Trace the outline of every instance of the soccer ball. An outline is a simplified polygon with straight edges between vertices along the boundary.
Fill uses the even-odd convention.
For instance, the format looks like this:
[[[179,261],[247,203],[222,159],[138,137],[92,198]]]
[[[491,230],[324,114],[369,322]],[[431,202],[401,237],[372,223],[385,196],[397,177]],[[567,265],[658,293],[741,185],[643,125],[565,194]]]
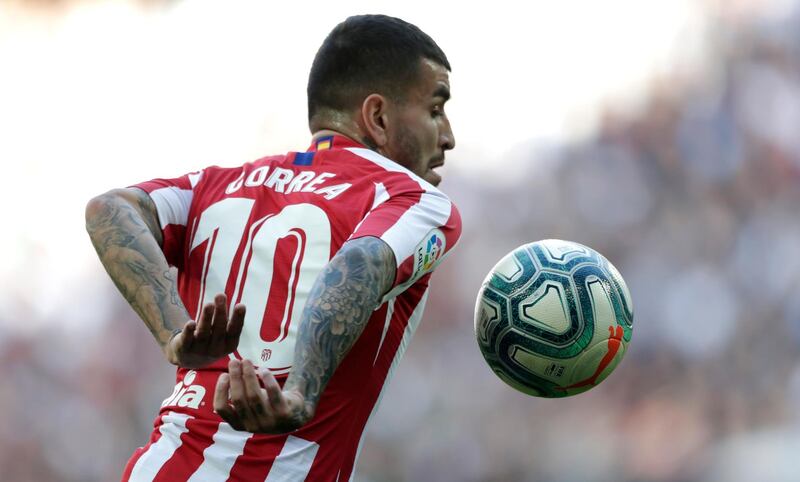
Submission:
[[[550,239],[523,245],[509,253],[494,266],[484,281],[478,294],[475,313],[475,332],[481,352],[494,373],[512,387],[530,395],[551,398],[568,396],[583,392],[597,385],[611,373],[623,357],[632,334],[633,314],[630,293],[622,277],[613,265],[593,249],[574,242]]]

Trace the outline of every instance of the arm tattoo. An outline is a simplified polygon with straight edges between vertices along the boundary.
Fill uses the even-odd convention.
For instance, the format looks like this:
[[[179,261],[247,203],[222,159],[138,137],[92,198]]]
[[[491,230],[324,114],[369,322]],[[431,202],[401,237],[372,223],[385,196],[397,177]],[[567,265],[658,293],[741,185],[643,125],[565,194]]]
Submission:
[[[160,228],[160,223],[158,217],[156,205],[151,197],[147,193],[137,188],[132,189],[132,194],[135,196],[137,209],[150,232],[156,240],[159,246],[163,246],[163,234]]]
[[[113,191],[92,200],[87,207],[86,228],[103,265],[119,290],[131,306],[144,321],[162,347],[170,338],[174,329],[190,318],[177,291],[177,278],[175,270],[171,270],[160,248],[162,237],[154,203],[146,193],[137,189],[130,189],[122,191]]]
[[[369,236],[345,243],[316,280],[303,312],[295,352],[294,367],[284,388],[297,390],[305,396],[307,413],[313,413],[322,392],[339,364],[357,340],[384,293],[390,288],[395,278],[396,268],[394,253],[384,241]],[[298,418],[305,414],[297,413]]]

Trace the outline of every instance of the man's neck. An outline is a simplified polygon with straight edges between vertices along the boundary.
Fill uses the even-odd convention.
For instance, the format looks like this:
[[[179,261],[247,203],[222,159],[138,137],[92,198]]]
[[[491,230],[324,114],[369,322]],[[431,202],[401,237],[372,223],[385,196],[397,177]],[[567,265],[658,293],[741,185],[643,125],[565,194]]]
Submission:
[[[331,129],[321,129],[313,133],[312,136],[313,141],[317,141],[321,138],[333,136],[339,136],[347,138],[356,142],[360,142],[358,139],[354,138],[350,135],[348,135],[339,131]]]
[[[363,145],[372,150],[377,150],[377,147],[372,140],[364,136],[359,136],[337,130],[324,128],[316,131],[312,135],[312,140],[315,142],[322,138],[330,136],[339,136],[347,138],[355,142]]]

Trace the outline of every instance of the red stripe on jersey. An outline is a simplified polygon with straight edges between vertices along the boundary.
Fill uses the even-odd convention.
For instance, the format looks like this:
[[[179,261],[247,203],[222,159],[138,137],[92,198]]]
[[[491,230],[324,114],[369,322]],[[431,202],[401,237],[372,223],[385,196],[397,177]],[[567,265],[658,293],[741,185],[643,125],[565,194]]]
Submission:
[[[182,189],[191,190],[193,187],[190,178],[190,173],[177,178],[169,179],[163,178],[155,179],[137,184],[130,187],[136,187],[143,190],[149,194],[154,191],[166,187],[176,187]]]
[[[214,442],[212,438],[220,423],[212,421],[193,418],[186,421],[186,432],[181,435],[181,444],[171,458],[164,464],[152,482],[173,482],[188,479],[199,467],[203,462],[203,451]]]
[[[389,173],[393,182],[386,181],[388,185],[383,185],[393,203],[378,206],[365,215],[365,221],[350,238],[351,239],[367,236],[381,237],[388,229],[395,225],[400,217],[413,206],[419,202],[423,193],[420,189],[420,185],[403,173]]]
[[[391,320],[390,327],[375,359],[374,369],[371,377],[372,381],[368,391],[362,395],[362,401],[346,446],[351,447],[342,463],[339,480],[349,480],[351,474],[355,467],[357,449],[366,426],[384,387],[393,364],[398,355],[403,356],[398,351],[401,347],[410,320],[427,288],[430,275],[426,275],[405,292],[418,302],[413,305],[396,304]]]
[[[154,421],[154,429],[151,433],[149,441],[146,445],[135,450],[124,469],[121,481],[124,482],[128,482],[132,471],[136,463],[143,454],[147,452],[152,445],[158,441],[162,435],[158,428],[162,423],[164,415],[160,414]]]
[[[275,459],[280,452],[287,436],[272,436],[256,435],[246,442],[243,453],[237,460],[231,470],[228,482],[240,482],[261,481],[265,480],[270,470]]]
[[[423,193],[420,189],[419,184],[405,174],[391,173],[393,182],[386,182],[390,185],[383,184],[393,203],[377,206],[379,208],[369,212],[365,217],[368,222],[362,225],[349,239],[353,239],[365,236],[374,236],[378,238],[390,228],[395,225],[403,214],[420,201]]]
[[[372,377],[373,370],[363,370],[367,367],[372,368],[381,342],[389,304],[383,303],[371,316],[356,344],[342,361],[331,379],[318,407],[317,413],[312,423],[293,434],[304,439],[315,441],[319,444],[319,448],[306,480],[324,482],[334,482],[349,453],[354,455],[365,423],[371,412],[375,399],[373,394],[375,384],[382,386],[384,376]],[[354,376],[348,375],[360,370],[367,376]],[[345,481],[349,479],[342,476],[338,480]]]
[[[351,239],[367,236],[372,236],[380,238],[383,234],[396,224],[399,218],[420,200],[422,193],[420,192],[408,196],[403,198],[402,204],[396,203],[384,206],[369,215],[369,222],[364,225],[355,233],[351,237]]]
[[[128,482],[132,471],[136,463],[139,459],[148,449],[152,445],[149,442],[146,446],[138,448],[133,454],[127,463],[124,470],[122,475],[121,482]]]
[[[456,245],[461,235],[461,228],[462,222],[460,213],[454,203],[451,207],[451,213],[442,230],[445,236],[447,248],[449,253],[450,248]]]
[[[412,275],[416,264],[416,260],[413,254],[406,258],[400,265],[397,270],[395,285],[405,280],[409,279]]]
[[[183,240],[185,239],[186,227],[181,225],[172,224],[166,226],[162,231],[163,242],[162,243],[162,250],[169,264],[176,267],[180,270],[183,266]]]

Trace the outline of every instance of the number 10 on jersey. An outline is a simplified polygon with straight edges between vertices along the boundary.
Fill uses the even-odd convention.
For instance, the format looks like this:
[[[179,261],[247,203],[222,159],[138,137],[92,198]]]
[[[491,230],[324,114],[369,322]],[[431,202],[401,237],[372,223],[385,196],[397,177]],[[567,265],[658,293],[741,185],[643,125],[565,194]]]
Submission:
[[[247,198],[226,198],[206,208],[196,223],[190,247],[190,255],[196,255],[195,250],[200,249],[203,260],[197,314],[204,304],[211,302],[216,294],[224,292],[230,278],[234,277],[233,295],[229,297],[231,309],[236,303],[245,303],[247,311],[238,351],[240,357],[249,359],[279,374],[288,372],[292,363],[296,334],[302,311],[315,279],[330,259],[331,227],[327,214],[319,207],[308,203],[289,205],[276,212],[251,221],[251,215],[255,201]]]

